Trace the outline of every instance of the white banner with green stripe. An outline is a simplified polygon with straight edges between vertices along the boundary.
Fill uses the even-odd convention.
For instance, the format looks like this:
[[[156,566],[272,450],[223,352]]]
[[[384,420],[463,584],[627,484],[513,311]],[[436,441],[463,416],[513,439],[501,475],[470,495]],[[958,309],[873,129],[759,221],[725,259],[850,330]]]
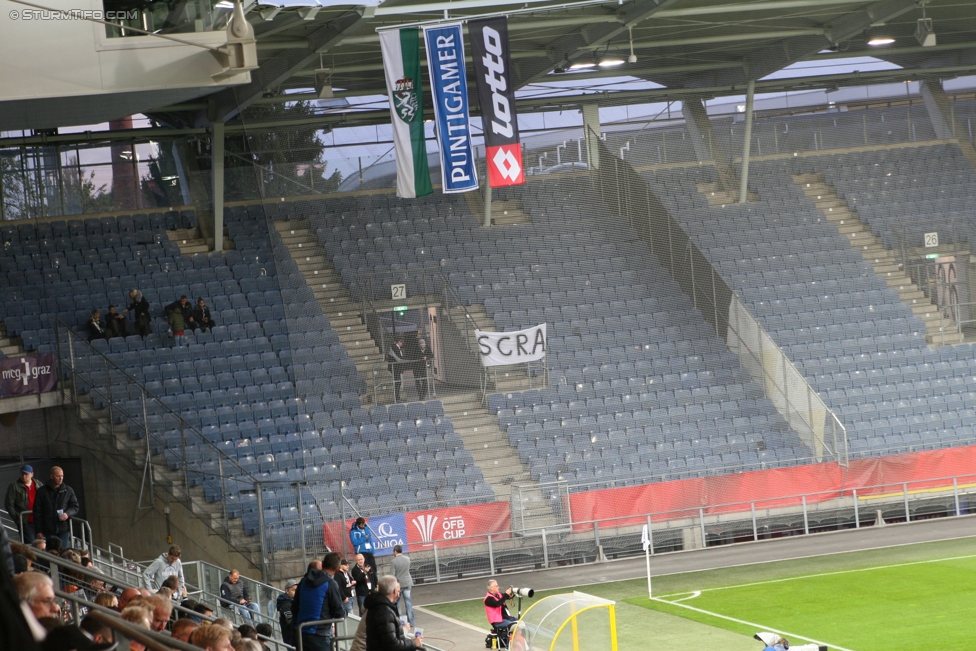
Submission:
[[[397,196],[403,198],[414,198],[432,193],[425,143],[421,81],[420,30],[416,28],[399,29],[379,32],[386,81],[391,109],[391,117],[397,169]]]

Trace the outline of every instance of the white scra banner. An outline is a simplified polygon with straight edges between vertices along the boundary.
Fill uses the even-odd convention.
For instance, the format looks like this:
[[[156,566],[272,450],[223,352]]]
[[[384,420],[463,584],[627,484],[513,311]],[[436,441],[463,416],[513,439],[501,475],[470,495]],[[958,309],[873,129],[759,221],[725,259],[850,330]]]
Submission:
[[[545,358],[546,348],[546,323],[534,327],[514,332],[497,332],[475,331],[480,350],[481,363],[485,367],[516,364],[539,360]]]

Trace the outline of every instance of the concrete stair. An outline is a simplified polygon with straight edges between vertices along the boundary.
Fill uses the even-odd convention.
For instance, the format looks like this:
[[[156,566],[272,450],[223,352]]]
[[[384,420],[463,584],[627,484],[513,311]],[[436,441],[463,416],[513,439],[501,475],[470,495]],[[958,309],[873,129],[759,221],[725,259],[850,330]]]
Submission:
[[[6,325],[0,321],[0,351],[7,357],[13,357],[24,353],[25,351],[19,342],[19,338],[12,338],[7,335]]]
[[[885,249],[881,242],[859,218],[856,212],[826,183],[821,173],[794,175],[794,181],[801,186],[805,193],[848,240],[851,246],[858,250],[865,261],[869,262],[880,277],[884,278],[888,286],[896,290],[902,301],[911,308],[914,314],[926,323],[926,339],[929,344],[954,344],[963,342],[963,334],[958,332],[955,324],[942,318],[938,308],[910,278],[892,251]],[[969,252],[963,253],[968,260]]]
[[[738,191],[732,190],[726,190],[717,182],[710,182],[706,183],[698,183],[697,186],[698,191],[705,196],[710,206],[724,206],[738,202]],[[749,202],[759,201],[759,197],[757,193],[750,190],[747,194],[747,198]]]
[[[527,510],[523,504],[512,504],[513,513],[523,512],[518,524],[519,528],[552,528],[559,523],[549,508],[536,508],[542,501],[538,484],[532,480],[528,467],[521,462],[517,452],[508,442],[506,433],[498,426],[497,417],[489,413],[483,405],[480,392],[470,392],[441,397],[445,412],[452,420],[455,431],[459,434],[499,500],[527,500],[533,503],[533,507]],[[513,498],[512,485],[520,485],[520,492]]]
[[[207,254],[211,248],[208,245],[207,240],[203,238],[198,228],[180,229],[167,231],[167,235],[170,240],[177,243],[183,256],[192,256],[198,254]],[[225,248],[233,248],[233,246],[227,246],[228,241],[225,237]]]
[[[520,199],[510,199],[512,200],[501,201],[493,200],[491,217],[494,226],[502,226],[518,224],[526,224],[532,222],[531,215],[525,212]]]
[[[367,383],[367,396],[360,396],[364,404],[372,400],[374,380],[374,367],[383,363],[384,357],[365,325],[359,304],[354,302],[341,277],[328,258],[324,249],[310,230],[308,220],[275,221],[275,227],[315,296],[361,376]],[[381,371],[385,379],[389,374],[384,366]]]
[[[224,515],[222,502],[208,503],[204,496],[202,486],[191,487],[188,492],[184,490],[184,474],[182,470],[170,471],[161,458],[154,458],[152,469],[154,486],[157,498],[161,497],[167,503],[174,501],[181,503],[214,535],[220,536],[232,550],[240,554],[250,562],[256,571],[262,564],[260,542],[257,536],[245,536],[241,519],[227,520]],[[87,432],[90,440],[105,460],[112,459],[118,466],[129,470],[130,487],[136,491],[140,490],[140,480],[148,451],[145,440],[135,440],[129,436],[126,425],[112,425],[108,409],[95,409],[90,394],[76,396],[73,400],[81,427]],[[145,502],[149,503],[148,484],[144,484]]]

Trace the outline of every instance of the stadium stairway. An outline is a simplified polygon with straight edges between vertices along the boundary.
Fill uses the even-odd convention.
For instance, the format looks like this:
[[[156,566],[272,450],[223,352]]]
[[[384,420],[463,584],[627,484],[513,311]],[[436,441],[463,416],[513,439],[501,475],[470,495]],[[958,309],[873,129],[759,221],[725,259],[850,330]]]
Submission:
[[[188,497],[183,491],[183,470],[169,470],[165,464],[153,463],[153,484],[158,498],[164,492],[163,501],[173,508],[179,505],[189,510],[194,517],[180,518],[174,514],[174,522],[181,522],[185,535],[208,540],[208,545],[217,545],[216,539],[227,545],[222,551],[214,547],[214,558],[223,557],[232,565],[242,559],[254,570],[261,567],[260,541],[257,536],[245,536],[241,518],[229,519],[224,517],[223,502],[207,502],[202,485],[190,488]],[[111,466],[117,476],[135,494],[150,490],[143,475],[147,451],[145,439],[130,438],[126,423],[113,424],[108,409],[95,409],[92,393],[75,393],[72,403],[77,415],[79,428],[86,434],[87,444],[91,445],[101,462]],[[149,503],[148,493],[143,502]]]
[[[541,490],[532,478],[527,465],[520,460],[517,450],[510,445],[506,434],[499,426],[497,417],[484,408],[480,391],[441,397],[446,415],[452,419],[455,431],[461,436],[466,449],[470,450],[476,463],[481,469],[486,480],[491,486],[499,500],[512,500],[512,485],[519,485],[523,487],[519,494],[523,504],[511,504],[513,512],[524,512],[525,528],[550,527],[557,522],[550,508],[533,509],[530,504],[537,501],[543,505]]]
[[[827,184],[822,173],[794,174],[794,180],[823,213],[829,222],[833,223],[848,240],[851,246],[860,252],[864,260],[871,264],[877,274],[885,280],[889,287],[897,291],[901,300],[912,309],[914,314],[926,323],[926,339],[929,344],[962,344],[963,336],[960,332],[943,332],[942,326],[945,322],[941,319],[939,310],[912,281],[897,262],[894,252],[884,248],[882,242],[859,218],[856,212],[851,209],[846,200],[839,196],[832,187]]]
[[[361,319],[359,305],[353,301],[349,291],[334,268],[325,251],[311,231],[307,220],[274,221],[275,228],[323,310],[338,335],[340,341],[355,364],[359,374],[367,383],[367,396],[360,396],[364,404],[371,401],[373,393],[373,367],[385,358]]]
[[[178,245],[183,256],[192,256],[198,254],[206,255],[210,250],[206,241],[201,235],[198,227],[173,230],[167,230],[166,233],[170,240]],[[233,243],[228,240],[225,235],[224,244],[224,249],[234,249]]]
[[[7,335],[6,325],[0,322],[0,357],[12,357],[21,354],[25,352],[23,347],[12,338]]]

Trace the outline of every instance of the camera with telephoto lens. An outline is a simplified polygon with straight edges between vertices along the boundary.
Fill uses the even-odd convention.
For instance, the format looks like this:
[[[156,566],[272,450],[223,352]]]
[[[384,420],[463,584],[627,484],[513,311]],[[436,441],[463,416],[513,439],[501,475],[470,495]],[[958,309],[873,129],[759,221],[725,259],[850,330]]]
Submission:
[[[509,588],[512,592],[513,596],[528,598],[534,598],[534,589],[530,588],[517,588],[513,586],[509,586]]]

